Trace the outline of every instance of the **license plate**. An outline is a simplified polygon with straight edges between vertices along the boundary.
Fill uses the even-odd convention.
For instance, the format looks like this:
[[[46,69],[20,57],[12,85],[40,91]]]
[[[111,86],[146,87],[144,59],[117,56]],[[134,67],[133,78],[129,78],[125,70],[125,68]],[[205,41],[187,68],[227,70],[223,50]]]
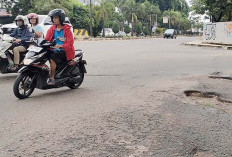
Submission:
[[[35,52],[39,52],[44,48],[34,46],[31,46],[26,50]]]

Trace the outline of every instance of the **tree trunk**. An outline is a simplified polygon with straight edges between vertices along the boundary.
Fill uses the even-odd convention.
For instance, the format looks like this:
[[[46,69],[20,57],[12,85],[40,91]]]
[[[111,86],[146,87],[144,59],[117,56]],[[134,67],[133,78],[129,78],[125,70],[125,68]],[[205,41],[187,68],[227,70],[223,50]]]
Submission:
[[[231,14],[229,14],[227,22],[228,21],[232,21],[232,12]]]
[[[131,35],[134,36],[134,22],[133,13],[132,15],[132,31]]]
[[[90,36],[93,37],[93,32],[92,19],[92,0],[90,0]]]
[[[105,23],[106,19],[105,21],[105,16],[103,12],[103,30],[102,37],[105,37],[105,28],[104,30],[105,26]]]
[[[221,22],[222,16],[223,18],[223,13],[221,12],[218,17],[216,22]]]
[[[105,20],[103,20],[103,30],[102,37],[105,37],[105,28],[104,30],[105,26]]]

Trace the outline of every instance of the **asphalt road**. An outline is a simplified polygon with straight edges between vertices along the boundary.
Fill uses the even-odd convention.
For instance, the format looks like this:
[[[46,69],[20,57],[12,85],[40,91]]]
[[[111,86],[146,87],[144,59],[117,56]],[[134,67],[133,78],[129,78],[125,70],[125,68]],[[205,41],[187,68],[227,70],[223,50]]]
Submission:
[[[17,156],[44,156],[111,157],[170,157],[174,156],[181,157],[204,156],[227,157],[232,156],[232,104],[220,102],[215,99],[205,99],[194,97],[186,97],[183,91],[192,89],[219,92],[223,91],[227,98],[230,97],[230,88],[232,84],[229,80],[211,80],[207,76],[214,72],[220,72],[230,76],[232,72],[232,51],[210,48],[189,47],[181,45],[181,43],[199,39],[187,37],[180,37],[175,40],[169,39],[154,39],[115,41],[91,41],[76,42],[74,47],[83,49],[88,63],[87,68],[88,73],[81,87],[75,91],[67,88],[54,89],[45,91],[35,90],[31,97],[25,100],[18,100],[13,94],[13,84],[17,74],[0,75],[0,157]]]

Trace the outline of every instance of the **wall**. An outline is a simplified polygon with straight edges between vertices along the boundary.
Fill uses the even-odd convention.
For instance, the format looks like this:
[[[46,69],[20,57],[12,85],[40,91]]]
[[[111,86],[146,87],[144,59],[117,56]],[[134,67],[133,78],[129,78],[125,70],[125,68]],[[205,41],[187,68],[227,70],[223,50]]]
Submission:
[[[205,42],[220,43],[228,44],[232,44],[232,22],[220,22],[218,23],[208,23],[204,24],[204,26],[203,31],[204,31],[203,35],[203,39]]]

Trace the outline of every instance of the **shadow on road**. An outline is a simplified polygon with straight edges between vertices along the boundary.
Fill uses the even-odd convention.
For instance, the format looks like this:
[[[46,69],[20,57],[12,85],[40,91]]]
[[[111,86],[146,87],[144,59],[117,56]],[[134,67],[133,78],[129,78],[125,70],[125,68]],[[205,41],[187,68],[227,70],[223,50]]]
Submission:
[[[43,99],[55,97],[63,97],[70,96],[72,96],[70,95],[75,93],[75,96],[78,96],[78,94],[82,95],[89,92],[86,92],[89,90],[85,88],[72,89],[62,88],[58,89],[60,90],[56,89],[46,90],[47,91],[43,90],[40,91],[45,92],[43,93],[35,94],[29,97],[31,99],[37,100],[43,98]],[[56,91],[53,90],[58,90]]]
[[[1,75],[0,76],[0,82],[4,81],[8,81],[15,80],[17,76],[17,74],[4,74],[6,75],[3,74]]]

